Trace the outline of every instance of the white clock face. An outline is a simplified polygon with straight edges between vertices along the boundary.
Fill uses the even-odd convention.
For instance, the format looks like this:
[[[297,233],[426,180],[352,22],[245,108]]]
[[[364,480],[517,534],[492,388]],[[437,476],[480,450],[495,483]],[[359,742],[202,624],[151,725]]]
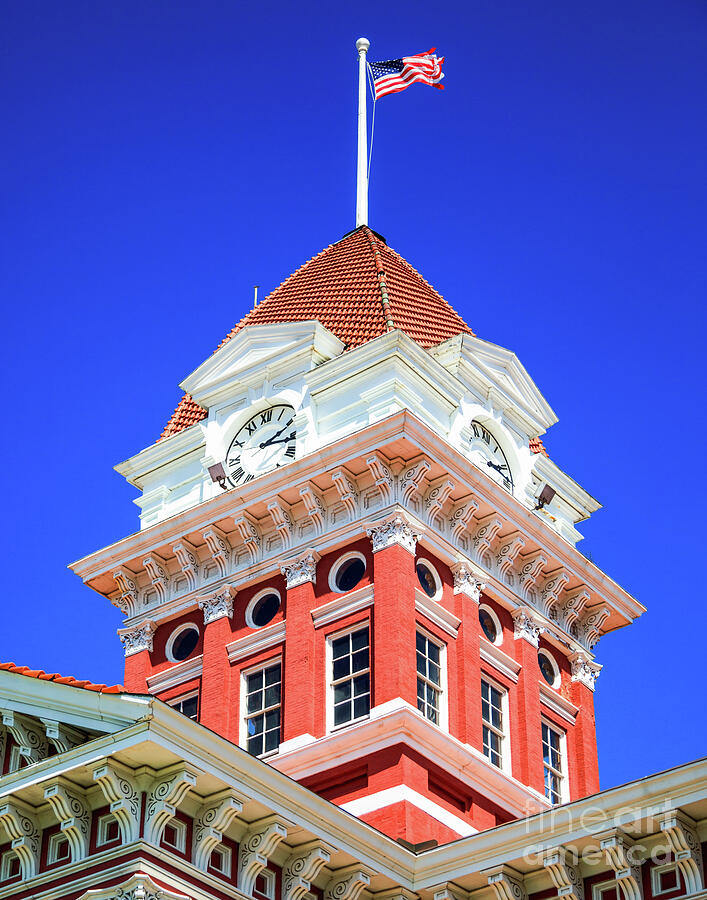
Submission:
[[[241,427],[232,440],[227,453],[225,466],[229,482],[235,486],[246,483],[258,476],[266,473],[294,459],[296,450],[296,430],[294,424],[294,409],[288,405],[281,404],[270,407],[256,414]]]
[[[488,473],[493,479],[509,491],[513,493],[513,478],[509,463],[495,438],[485,426],[473,420],[471,424],[472,436],[470,445],[473,460],[477,465]]]

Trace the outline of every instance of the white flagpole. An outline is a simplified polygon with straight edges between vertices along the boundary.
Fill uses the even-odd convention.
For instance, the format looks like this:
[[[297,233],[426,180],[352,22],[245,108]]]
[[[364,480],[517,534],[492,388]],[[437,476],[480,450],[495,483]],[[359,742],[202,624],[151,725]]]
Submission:
[[[367,122],[366,91],[367,85],[366,56],[370,43],[367,38],[359,38],[356,42],[356,46],[359,56],[359,87],[358,130],[357,181],[356,228],[368,224],[368,183],[367,160]]]

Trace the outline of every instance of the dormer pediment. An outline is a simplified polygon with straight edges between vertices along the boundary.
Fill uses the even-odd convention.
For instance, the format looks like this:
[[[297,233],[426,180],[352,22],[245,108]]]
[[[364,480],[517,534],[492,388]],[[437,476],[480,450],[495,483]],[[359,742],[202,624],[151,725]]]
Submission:
[[[537,437],[558,420],[556,415],[514,352],[471,335],[459,335],[431,349],[430,353],[473,391],[490,400],[493,406],[524,430],[531,437]]]
[[[247,388],[283,373],[291,377],[295,374],[305,372],[342,353],[345,345],[333,334],[316,321],[306,321],[285,324],[250,326],[243,329],[225,343],[210,357],[181,382],[180,387],[192,396],[198,404],[207,409],[230,395],[237,389]]]

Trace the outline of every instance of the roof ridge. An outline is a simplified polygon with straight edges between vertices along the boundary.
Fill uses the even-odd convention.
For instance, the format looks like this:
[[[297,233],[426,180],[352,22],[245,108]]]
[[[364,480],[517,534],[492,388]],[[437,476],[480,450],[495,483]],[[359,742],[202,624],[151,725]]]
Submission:
[[[27,666],[18,666],[11,662],[1,662],[0,669],[11,673],[46,681],[53,681],[57,683],[101,693],[128,693],[123,685],[117,685],[95,684],[90,681],[77,679],[73,676],[63,676],[58,673],[48,673],[40,669],[32,669]]]
[[[386,330],[388,332],[395,330],[395,326],[390,305],[389,295],[385,277],[385,270],[383,266],[381,253],[373,233],[367,225],[362,229],[366,235],[373,253],[374,260],[378,282],[378,286],[381,296],[381,302]]]

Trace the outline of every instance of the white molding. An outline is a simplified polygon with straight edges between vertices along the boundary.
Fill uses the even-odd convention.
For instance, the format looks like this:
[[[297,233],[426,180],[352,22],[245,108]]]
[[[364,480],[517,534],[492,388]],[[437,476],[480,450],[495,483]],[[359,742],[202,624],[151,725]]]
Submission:
[[[147,677],[147,683],[150,693],[159,693],[198,677],[202,675],[203,654],[176,664],[167,669]]]
[[[359,551],[349,551],[342,554],[331,567],[329,571],[328,582],[330,590],[334,593],[343,594],[348,594],[355,590],[356,586],[348,591],[343,591],[338,588],[336,581],[336,577],[341,567],[348,561],[352,559],[357,559],[363,562],[364,566],[364,571],[361,577],[364,577],[367,567],[367,561],[365,555]]]
[[[504,634],[502,625],[498,616],[491,606],[486,603],[480,603],[478,612],[479,618],[479,623],[481,627],[481,639],[489,641],[489,643],[497,647],[501,646],[503,642]],[[488,613],[492,620],[496,628],[497,635],[496,640],[490,641],[486,636],[482,625],[480,619],[482,611]]]
[[[542,679],[539,682],[541,704],[554,712],[570,724],[574,725],[579,709],[566,699]]]
[[[480,658],[494,669],[506,677],[513,682],[517,683],[520,671],[522,667],[519,663],[503,651],[496,645],[491,643],[482,635],[480,641]]]
[[[279,602],[278,609],[273,617],[279,612],[282,606],[282,598],[279,590],[269,587],[259,591],[252,597],[247,606],[245,613],[245,618],[246,624],[249,628],[261,630],[268,627],[268,624],[259,627],[254,621],[252,617],[253,610],[259,601],[265,597],[271,595],[276,595]]]
[[[265,626],[250,634],[231,642],[225,646],[230,664],[236,662],[254,654],[278,645],[285,641],[286,633],[286,621],[269,626]]]
[[[478,833],[476,829],[463,819],[447,810],[429,798],[421,794],[405,784],[400,784],[360,798],[341,804],[341,808],[354,815],[359,817],[397,803],[405,801],[426,813],[433,818],[463,837]]]
[[[187,631],[194,630],[197,632],[197,643],[201,635],[201,631],[196,623],[189,621],[178,626],[171,632],[166,644],[165,655],[170,662],[177,663],[181,663],[186,660],[176,660],[173,655],[173,649],[174,643],[179,636]]]
[[[415,587],[415,608],[418,613],[423,616],[453,638],[457,637],[458,630],[461,624],[461,620],[442,606],[439,602],[429,597],[420,589]]]
[[[312,610],[311,615],[315,629],[322,627],[374,605],[374,585],[367,585],[341,595],[329,602]]]
[[[538,662],[541,655],[549,661],[555,677],[550,685],[541,673],[542,679],[546,687],[549,687],[555,691],[557,691],[561,685],[561,675],[558,663],[553,654],[543,648],[538,650]]]

